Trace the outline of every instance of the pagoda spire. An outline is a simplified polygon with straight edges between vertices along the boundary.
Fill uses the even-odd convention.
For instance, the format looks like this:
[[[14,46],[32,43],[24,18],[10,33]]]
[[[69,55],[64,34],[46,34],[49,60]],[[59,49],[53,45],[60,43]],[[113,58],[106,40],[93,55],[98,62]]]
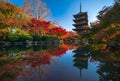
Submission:
[[[82,12],[82,6],[80,2],[80,12]]]

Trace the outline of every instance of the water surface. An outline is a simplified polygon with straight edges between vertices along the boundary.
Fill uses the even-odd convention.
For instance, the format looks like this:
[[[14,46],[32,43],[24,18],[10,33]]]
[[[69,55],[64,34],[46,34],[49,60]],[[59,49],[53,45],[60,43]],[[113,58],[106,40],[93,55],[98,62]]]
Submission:
[[[1,47],[0,54],[0,81],[120,81],[119,79],[120,75],[119,69],[120,67],[120,57],[116,56],[118,55],[105,54],[98,51],[89,50],[89,49],[77,46],[73,46],[64,44],[62,44],[58,46],[42,46],[24,47],[26,46],[20,47],[13,47],[15,46],[7,47]]]

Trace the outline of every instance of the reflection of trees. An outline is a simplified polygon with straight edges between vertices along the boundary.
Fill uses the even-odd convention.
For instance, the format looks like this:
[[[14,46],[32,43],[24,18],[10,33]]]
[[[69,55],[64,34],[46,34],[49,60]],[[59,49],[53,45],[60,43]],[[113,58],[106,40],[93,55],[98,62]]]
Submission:
[[[46,47],[44,48],[45,47],[40,48],[42,47],[30,47],[30,51],[28,47],[25,52],[25,50],[21,50],[22,49],[24,48],[19,49],[19,48],[13,47],[11,48],[15,48],[13,49],[8,50],[10,49],[6,48],[5,48],[0,52],[3,53],[5,53],[5,55],[3,54],[2,55],[0,58],[0,80],[1,78],[1,77],[5,76],[5,73],[9,73],[9,76],[14,76],[12,75],[16,76],[16,79],[15,81],[17,81],[21,79],[24,81],[45,81],[46,78],[49,73],[49,65],[51,62],[55,62],[56,59],[52,58],[54,56],[58,56],[58,57],[63,55],[64,54],[65,54],[68,49],[67,45],[61,44],[59,47],[46,49]],[[15,77],[13,78],[7,77],[7,78],[11,79],[7,81],[13,81],[13,79],[15,79]],[[17,53],[17,56],[12,57],[10,56],[11,54],[16,55]],[[5,77],[4,80],[2,78],[2,81],[7,80],[6,79]],[[21,51],[19,51],[15,52],[17,51],[15,49],[17,49]],[[38,48],[36,49],[34,48]],[[45,49],[42,49],[43,48]]]
[[[120,60],[119,59],[120,57],[119,57],[112,53],[108,51],[109,52],[105,52],[103,53],[99,51],[96,51],[91,54],[92,55],[92,59],[96,59],[95,60],[100,62],[100,64],[99,64],[97,72],[100,76],[99,75],[100,81],[119,81],[120,74],[119,70],[120,66]]]
[[[32,68],[33,67],[27,68],[27,65],[24,69],[23,67],[23,73],[22,71],[21,75],[18,76],[15,81],[19,81],[17,80],[22,79],[24,81],[45,81],[47,76],[49,75],[48,69],[50,68],[46,65],[42,65],[40,66],[39,66]]]
[[[94,50],[89,50],[90,52],[90,62],[94,62],[99,61],[100,62],[97,68],[98,68],[97,72],[100,76],[99,75],[100,81],[119,81],[120,74],[119,70],[120,66],[120,58],[119,60],[120,56],[119,58],[118,55],[112,53],[107,50],[103,52]]]
[[[119,80],[120,74],[120,70],[119,72],[120,68],[120,61],[115,61],[111,60],[113,61],[105,61],[102,63],[100,63],[99,68],[97,71],[97,72],[100,76],[100,81],[119,81],[120,79]]]
[[[90,62],[94,62],[99,61],[99,64],[97,68],[98,68],[97,72],[100,76],[99,75],[100,81],[119,81],[120,74],[119,69],[120,71],[120,58],[119,60],[120,56],[119,58],[118,55],[114,54],[107,50],[106,51],[108,52],[104,52],[97,50],[99,51],[91,49],[88,47],[79,47],[77,50],[73,51],[75,53],[74,58],[75,56],[74,62],[74,66],[78,67],[80,70],[81,71],[83,69],[87,69],[88,65],[88,60],[89,58]]]
[[[98,77],[100,77],[100,81],[111,81],[109,80],[114,81],[119,81],[120,74],[119,69],[120,71],[119,67],[120,69],[120,60],[119,59],[120,57],[117,56],[113,54],[108,52],[108,54],[104,53],[103,53],[98,52],[98,55],[96,50],[96,52],[96,56],[93,52],[93,54],[90,55],[92,55],[92,59],[96,59],[95,60],[100,62],[100,64],[99,64],[97,72],[100,76]]]

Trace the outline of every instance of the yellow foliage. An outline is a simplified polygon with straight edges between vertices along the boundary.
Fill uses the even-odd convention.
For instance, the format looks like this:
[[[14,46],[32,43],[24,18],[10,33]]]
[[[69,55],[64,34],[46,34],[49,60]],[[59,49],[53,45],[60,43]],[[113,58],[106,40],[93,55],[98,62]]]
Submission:
[[[111,28],[115,28],[117,26],[115,24],[111,24]]]

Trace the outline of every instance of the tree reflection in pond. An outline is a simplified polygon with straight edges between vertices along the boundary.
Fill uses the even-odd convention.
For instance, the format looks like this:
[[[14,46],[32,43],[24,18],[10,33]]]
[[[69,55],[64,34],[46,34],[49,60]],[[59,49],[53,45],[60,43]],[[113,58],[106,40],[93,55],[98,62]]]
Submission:
[[[82,69],[87,69],[88,67],[88,63],[89,61],[95,63],[95,62],[99,62],[98,66],[97,67],[97,72],[99,75],[99,80],[102,81],[120,81],[119,76],[120,78],[120,70],[119,72],[120,68],[120,58],[119,60],[120,56],[119,58],[118,55],[108,52],[110,53],[108,54],[107,55],[105,51],[105,53],[100,51],[93,50],[87,47],[79,47],[79,48],[73,51],[75,53],[73,62],[74,62],[74,66],[79,68],[80,70],[80,75],[82,75],[81,73]]]
[[[9,81],[13,81],[15,78],[15,81],[20,81],[18,80],[25,81],[45,81],[46,78],[49,73],[48,71],[50,62],[54,62],[54,63],[58,60],[54,58],[51,58],[54,56],[59,57],[66,53],[67,49],[68,51],[68,46],[64,44],[59,45],[61,46],[51,48],[49,47],[50,48],[43,46],[38,46],[38,47],[36,46],[27,48],[25,47],[11,47],[1,48],[0,53],[1,51],[0,56],[1,56],[0,59],[0,81],[4,81],[8,80]],[[13,76],[14,74],[14,78]]]

